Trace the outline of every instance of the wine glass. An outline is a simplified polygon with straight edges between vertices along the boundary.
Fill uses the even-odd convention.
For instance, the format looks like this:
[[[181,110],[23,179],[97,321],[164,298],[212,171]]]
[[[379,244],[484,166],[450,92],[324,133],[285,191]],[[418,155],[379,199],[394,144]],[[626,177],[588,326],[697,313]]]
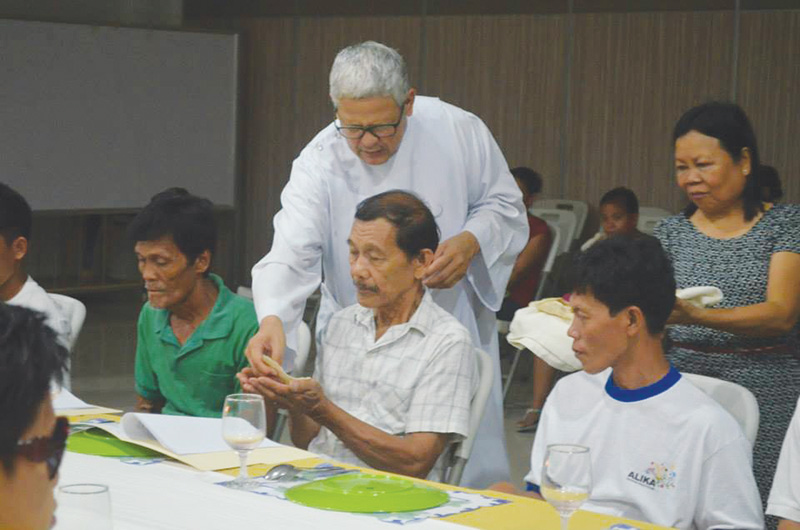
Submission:
[[[542,496],[554,507],[561,517],[561,530],[567,530],[570,517],[589,497],[592,483],[590,451],[588,447],[568,444],[554,444],[547,447],[542,473],[541,490]]]
[[[236,489],[253,489],[258,484],[248,476],[246,463],[249,452],[259,446],[265,438],[267,424],[264,400],[259,394],[231,394],[226,397],[222,414],[222,435],[227,444],[239,453],[240,468],[238,477],[232,481],[227,482],[225,486]]]
[[[107,485],[99,484],[71,484],[59,486],[57,494],[56,528],[60,530],[112,530],[111,505],[109,489]]]

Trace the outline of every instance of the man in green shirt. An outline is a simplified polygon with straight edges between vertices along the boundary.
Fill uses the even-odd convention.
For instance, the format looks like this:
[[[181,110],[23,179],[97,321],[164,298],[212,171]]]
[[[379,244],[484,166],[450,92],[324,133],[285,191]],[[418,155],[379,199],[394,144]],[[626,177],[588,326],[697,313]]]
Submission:
[[[191,195],[184,189],[172,188],[156,195],[130,225],[128,232],[135,245],[135,251],[148,299],[141,311],[138,322],[135,373],[137,400],[136,411],[209,417],[220,417],[226,394],[241,392],[235,374],[248,365],[244,350],[249,340],[259,328],[252,302],[233,294],[224,284],[219,276],[209,273],[216,241],[216,229],[211,202]]]

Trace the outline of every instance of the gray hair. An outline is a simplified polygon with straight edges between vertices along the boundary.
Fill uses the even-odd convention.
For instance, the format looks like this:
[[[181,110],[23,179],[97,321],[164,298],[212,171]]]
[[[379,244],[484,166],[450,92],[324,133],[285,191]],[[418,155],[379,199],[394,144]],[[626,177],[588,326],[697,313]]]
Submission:
[[[343,48],[337,55],[333,63],[330,74],[330,96],[335,108],[341,99],[358,99],[391,96],[400,107],[405,101],[410,87],[405,62],[402,56],[394,49],[374,41],[368,41]]]

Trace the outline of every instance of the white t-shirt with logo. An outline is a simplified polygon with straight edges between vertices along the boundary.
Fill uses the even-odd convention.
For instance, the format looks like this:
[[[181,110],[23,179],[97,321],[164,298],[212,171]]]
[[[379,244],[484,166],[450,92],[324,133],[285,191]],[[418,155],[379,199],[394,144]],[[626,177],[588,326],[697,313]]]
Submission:
[[[788,429],[782,448],[777,466],[772,488],[769,495],[766,512],[771,515],[794,521],[800,522],[800,398]]]
[[[531,470],[525,480],[536,490],[540,484],[541,472],[547,445],[565,443],[588,446],[591,452],[593,483],[590,499],[582,509],[683,529],[763,529],[763,514],[759,494],[753,477],[751,447],[736,420],[711,398],[684,378],[673,368],[664,378],[650,386],[634,390],[626,390],[613,385],[610,368],[598,374],[576,373],[561,379],[548,398],[539,423],[531,457]]]

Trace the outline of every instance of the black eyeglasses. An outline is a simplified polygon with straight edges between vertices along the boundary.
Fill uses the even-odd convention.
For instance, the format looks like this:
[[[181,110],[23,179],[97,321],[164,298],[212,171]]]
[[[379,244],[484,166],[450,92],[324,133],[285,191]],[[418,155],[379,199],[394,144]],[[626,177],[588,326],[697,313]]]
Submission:
[[[382,138],[391,137],[395,135],[399,126],[403,119],[405,108],[407,101],[400,106],[400,115],[398,119],[395,123],[385,124],[378,124],[370,126],[341,126],[338,118],[333,122],[337,130],[343,137],[349,139],[360,139],[368,132],[377,138]]]
[[[65,417],[58,417],[51,437],[39,437],[23,441],[18,441],[16,451],[16,453],[30,461],[38,463],[43,462],[47,464],[48,473],[51,480],[56,476],[63,456],[69,431],[69,420]]]

